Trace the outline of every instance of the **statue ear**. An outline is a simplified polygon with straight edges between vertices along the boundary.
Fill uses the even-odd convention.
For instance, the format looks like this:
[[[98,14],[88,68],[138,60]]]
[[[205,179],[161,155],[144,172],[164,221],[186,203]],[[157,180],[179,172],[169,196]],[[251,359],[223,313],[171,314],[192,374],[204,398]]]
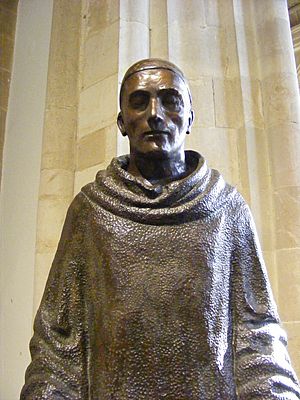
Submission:
[[[190,129],[193,123],[194,119],[194,111],[195,110],[191,109],[190,114],[190,116],[188,120],[188,123],[187,132],[185,133],[189,134],[190,133]]]
[[[127,134],[125,128],[124,121],[122,116],[122,112],[120,111],[117,118],[117,124],[121,133],[123,136],[127,136]]]

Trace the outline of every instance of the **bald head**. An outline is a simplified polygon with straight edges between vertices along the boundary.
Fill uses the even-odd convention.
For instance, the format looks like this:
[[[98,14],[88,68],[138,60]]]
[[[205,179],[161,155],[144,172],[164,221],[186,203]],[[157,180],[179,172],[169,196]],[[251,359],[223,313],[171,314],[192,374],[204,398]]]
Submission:
[[[155,58],[147,58],[149,59],[144,59],[137,62],[132,65],[126,72],[123,78],[121,85],[119,101],[121,106],[122,94],[125,83],[129,77],[138,72],[149,70],[162,69],[171,71],[177,75],[184,83],[188,91],[190,102],[192,105],[192,100],[190,91],[188,83],[182,71],[174,64],[169,61],[161,59]]]

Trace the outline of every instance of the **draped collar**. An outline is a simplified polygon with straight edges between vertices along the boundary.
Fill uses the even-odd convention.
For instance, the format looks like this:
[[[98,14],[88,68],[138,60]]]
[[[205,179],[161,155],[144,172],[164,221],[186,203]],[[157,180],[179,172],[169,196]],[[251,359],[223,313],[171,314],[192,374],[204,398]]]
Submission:
[[[194,167],[193,172],[184,178],[162,185],[158,184],[154,185],[127,172],[127,168],[129,161],[129,155],[114,158],[106,170],[99,171],[94,182],[85,186],[82,191],[92,203],[100,206],[116,215],[142,223],[159,225],[164,224],[178,224],[204,217],[220,208],[233,196],[235,189],[226,183],[218,171],[208,168],[204,159],[199,153],[192,151],[186,151],[186,162]]]

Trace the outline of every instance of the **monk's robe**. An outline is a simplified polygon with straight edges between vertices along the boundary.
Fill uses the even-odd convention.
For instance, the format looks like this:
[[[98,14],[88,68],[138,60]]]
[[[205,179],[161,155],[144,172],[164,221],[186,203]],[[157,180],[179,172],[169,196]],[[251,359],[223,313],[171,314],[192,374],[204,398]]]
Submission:
[[[35,331],[31,344],[32,362],[28,368],[21,399],[160,400],[300,399],[299,387],[286,350],[286,337],[282,330],[272,295],[254,224],[248,207],[237,190],[226,183],[217,171],[208,168],[203,158],[197,153],[188,151],[185,159],[194,172],[185,178],[162,186],[152,185],[127,173],[129,158],[125,156],[113,159],[107,170],[98,172],[95,181],[84,187],[70,206],[57,252],[51,270],[42,301],[35,320]]]

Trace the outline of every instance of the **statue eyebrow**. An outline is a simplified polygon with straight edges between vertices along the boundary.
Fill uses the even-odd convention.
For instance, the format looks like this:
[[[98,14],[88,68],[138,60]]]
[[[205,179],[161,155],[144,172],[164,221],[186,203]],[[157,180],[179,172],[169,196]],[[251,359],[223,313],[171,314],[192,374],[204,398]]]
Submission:
[[[177,89],[173,88],[164,88],[160,90],[159,90],[158,94],[170,93],[175,95],[181,98],[182,100],[182,96],[181,94]]]
[[[137,90],[133,91],[135,92],[130,93],[129,97],[129,101],[130,100],[136,96],[140,95],[145,96],[149,96],[149,93],[146,91],[139,89]]]
[[[180,99],[180,101],[183,101],[183,99],[182,95],[177,89],[173,88],[163,88],[157,91],[158,96],[164,96],[165,94],[169,94],[174,95]],[[129,102],[133,101],[135,98],[141,96],[146,99],[146,98],[149,99],[150,97],[149,91],[141,89],[138,89],[133,92],[129,94]]]

